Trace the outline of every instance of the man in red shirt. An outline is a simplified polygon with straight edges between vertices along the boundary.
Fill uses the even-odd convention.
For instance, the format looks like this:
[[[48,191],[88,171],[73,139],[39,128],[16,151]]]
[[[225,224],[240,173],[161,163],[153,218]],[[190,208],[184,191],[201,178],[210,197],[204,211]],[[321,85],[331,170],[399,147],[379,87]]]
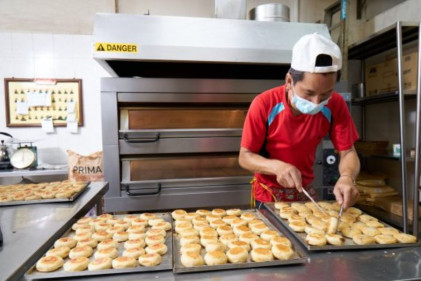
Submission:
[[[340,49],[336,44],[326,37],[315,33],[301,37],[293,47],[291,67],[286,76],[284,85],[265,91],[254,99],[251,105],[244,125],[239,158],[239,162],[242,167],[253,172],[255,177],[252,183],[252,195],[259,206],[262,202],[281,201],[303,201],[307,199],[302,192],[303,187],[314,197],[315,193],[310,184],[314,178],[313,166],[317,146],[327,133],[338,152],[340,157],[339,170],[340,176],[334,188],[334,194],[338,203],[343,204],[345,210],[354,204],[360,195],[354,185],[355,179],[359,173],[360,165],[358,157],[353,144],[359,137],[345,102],[339,94],[333,91],[335,84],[339,78],[342,61]]]

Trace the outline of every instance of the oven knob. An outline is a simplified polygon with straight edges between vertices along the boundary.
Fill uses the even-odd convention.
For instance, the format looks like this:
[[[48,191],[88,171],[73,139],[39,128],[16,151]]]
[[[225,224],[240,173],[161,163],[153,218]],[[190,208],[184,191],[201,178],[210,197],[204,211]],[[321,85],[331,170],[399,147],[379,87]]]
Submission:
[[[333,155],[329,155],[326,159],[327,164],[331,165],[335,164],[336,160],[336,157]]]

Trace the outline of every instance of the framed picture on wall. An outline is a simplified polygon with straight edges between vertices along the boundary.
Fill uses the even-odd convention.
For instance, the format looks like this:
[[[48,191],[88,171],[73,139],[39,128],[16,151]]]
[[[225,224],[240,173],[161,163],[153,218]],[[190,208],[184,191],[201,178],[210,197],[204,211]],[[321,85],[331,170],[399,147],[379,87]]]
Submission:
[[[5,92],[6,118],[7,127],[41,127],[42,120],[52,120],[54,126],[66,126],[68,122],[77,122],[77,126],[83,126],[82,79],[38,79],[4,78]]]

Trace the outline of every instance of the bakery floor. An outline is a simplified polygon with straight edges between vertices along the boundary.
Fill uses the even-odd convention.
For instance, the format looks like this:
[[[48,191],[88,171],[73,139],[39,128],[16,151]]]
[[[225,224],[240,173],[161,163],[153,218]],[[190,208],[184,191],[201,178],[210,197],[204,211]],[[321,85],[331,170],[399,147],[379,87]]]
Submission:
[[[372,280],[421,280],[421,247],[408,247],[405,248],[311,252],[306,251],[308,258],[306,263],[298,265],[289,265],[272,267],[191,273],[175,274],[171,271],[165,271],[146,273],[108,275],[79,278],[66,278],[62,280],[90,280],[94,281],[114,280],[118,281],[151,280],[180,280],[184,281],[193,280],[225,281],[262,280],[268,281],[277,280],[339,280],[343,281]],[[0,249],[0,280],[26,280],[24,274],[52,244],[59,237],[79,218],[83,215],[99,201],[108,187],[108,183],[92,183],[76,202],[70,203],[27,205],[0,208],[0,223],[4,238],[4,245]],[[271,220],[275,226],[281,228],[282,226]]]

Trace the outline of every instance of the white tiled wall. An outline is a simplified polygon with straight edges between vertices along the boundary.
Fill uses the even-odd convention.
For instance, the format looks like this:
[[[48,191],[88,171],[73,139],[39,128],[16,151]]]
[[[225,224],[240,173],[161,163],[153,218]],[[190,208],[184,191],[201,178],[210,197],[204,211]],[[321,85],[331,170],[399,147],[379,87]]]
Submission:
[[[92,35],[84,35],[47,34],[29,33],[6,33],[0,33],[0,131],[8,132],[16,138],[23,140],[38,140],[34,143],[39,149],[39,161],[51,164],[66,163],[66,150],[70,149],[82,154],[88,154],[102,149],[102,142],[100,100],[100,77],[110,76],[92,57],[91,48]],[[54,134],[46,134],[39,128],[10,128],[6,127],[4,79],[9,77],[22,78],[77,78],[82,79],[84,127],[79,127],[78,134],[72,134],[63,127],[56,127]],[[0,139],[8,139],[0,135]]]

